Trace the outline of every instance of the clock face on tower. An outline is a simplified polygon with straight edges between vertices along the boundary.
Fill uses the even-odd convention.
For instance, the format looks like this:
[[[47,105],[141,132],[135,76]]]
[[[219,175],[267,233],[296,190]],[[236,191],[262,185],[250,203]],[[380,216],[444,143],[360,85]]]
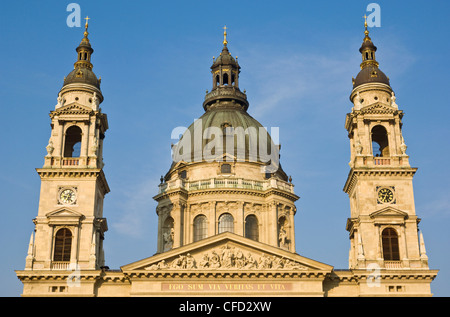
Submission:
[[[393,202],[394,198],[394,194],[392,190],[392,189],[384,187],[380,189],[379,188],[377,196],[379,204],[380,203],[389,203]]]
[[[76,201],[76,194],[74,190],[70,188],[66,188],[61,190],[59,196],[59,202],[63,204],[74,204]]]

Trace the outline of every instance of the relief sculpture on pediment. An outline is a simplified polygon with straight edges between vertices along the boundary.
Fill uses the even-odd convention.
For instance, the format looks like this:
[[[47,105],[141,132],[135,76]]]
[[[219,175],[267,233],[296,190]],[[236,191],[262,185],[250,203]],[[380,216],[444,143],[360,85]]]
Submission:
[[[263,253],[258,256],[256,256],[250,252],[244,255],[244,251],[238,248],[226,245],[214,250],[200,254],[196,259],[189,252],[185,255],[179,255],[176,259],[172,260],[169,264],[162,260],[145,268],[147,270],[180,269],[264,269],[308,270],[307,268],[299,263],[282,257]]]

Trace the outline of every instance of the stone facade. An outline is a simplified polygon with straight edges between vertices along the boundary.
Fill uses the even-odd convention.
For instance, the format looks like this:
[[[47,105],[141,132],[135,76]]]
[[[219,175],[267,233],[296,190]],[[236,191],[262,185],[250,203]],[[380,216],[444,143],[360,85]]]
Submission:
[[[350,243],[349,270],[336,270],[331,266],[296,254],[294,221],[297,197],[291,180],[279,165],[279,147],[247,112],[249,105],[245,92],[239,90],[240,65],[229,53],[225,34],[223,50],[211,67],[213,90],[206,95],[199,130],[194,122],[173,149],[175,154],[173,163],[161,182],[154,198],[157,202],[158,230],[157,254],[111,271],[105,264],[102,243],[107,226],[103,213],[103,198],[110,191],[103,171],[102,141],[108,128],[107,119],[100,107],[103,97],[99,87],[100,81],[92,71],[90,57],[93,51],[88,43],[87,24],[84,37],[78,48],[75,68],[66,79],[60,92],[55,110],[51,112],[52,130],[43,167],[37,170],[42,182],[38,215],[34,220],[36,233],[31,236],[24,269],[15,272],[24,285],[23,296],[160,296],[432,296],[430,285],[438,271],[429,269],[423,236],[418,231],[419,219],[415,213],[412,181],[416,169],[410,166],[401,129],[402,112],[396,103],[396,98],[387,78],[378,68],[374,53],[376,49],[368,36],[367,26],[361,52],[364,59],[350,96],[354,106],[347,116],[345,125],[350,141],[350,171],[344,189],[350,200],[350,216],[347,221]],[[261,151],[251,151],[253,143],[271,147],[270,155]],[[197,151],[207,148],[207,157]],[[215,139],[207,134],[215,130]]]

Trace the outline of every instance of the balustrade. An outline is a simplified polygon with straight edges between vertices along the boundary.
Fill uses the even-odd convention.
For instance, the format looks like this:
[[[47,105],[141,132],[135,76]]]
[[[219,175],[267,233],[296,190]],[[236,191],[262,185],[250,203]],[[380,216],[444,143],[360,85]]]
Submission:
[[[159,193],[162,193],[172,189],[182,188],[188,191],[219,188],[235,188],[248,189],[260,191],[263,191],[270,188],[276,188],[293,193],[293,184],[277,179],[272,179],[265,181],[260,181],[237,178],[215,178],[211,179],[207,179],[191,181],[186,181],[178,179],[166,182],[159,185]]]

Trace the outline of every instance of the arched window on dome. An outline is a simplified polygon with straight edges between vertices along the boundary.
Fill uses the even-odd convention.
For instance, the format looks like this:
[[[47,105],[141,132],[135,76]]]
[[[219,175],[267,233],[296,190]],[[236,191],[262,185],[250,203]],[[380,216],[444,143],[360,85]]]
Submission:
[[[382,231],[382,239],[383,257],[385,261],[398,261],[400,260],[399,249],[398,236],[396,230],[392,228],[387,228]]]
[[[194,227],[194,242],[201,240],[207,237],[207,220],[206,216],[202,215],[199,215],[195,217],[193,225]]]
[[[254,215],[250,215],[245,218],[245,237],[256,241],[259,241],[259,235],[258,220],[256,216]]]
[[[71,127],[67,129],[65,136],[64,155],[64,157],[79,157],[81,152],[81,148],[82,134],[81,128],[77,126],[71,126]]]
[[[63,228],[58,230],[55,236],[54,244],[54,248],[53,261],[63,261],[67,262],[70,261],[71,253],[72,239],[72,235],[71,231],[67,228]]]
[[[234,232],[234,219],[232,215],[228,213],[224,213],[226,214],[222,214],[219,218],[218,227],[218,234],[229,231],[230,232]]]
[[[228,85],[229,77],[227,73],[223,74],[223,85]]]
[[[386,130],[384,126],[378,125],[377,125],[372,128],[371,134],[372,136],[372,146],[373,156],[376,157],[385,157],[389,156],[389,152],[388,135]]]
[[[221,76],[217,75],[215,77],[215,86],[219,86],[220,84],[220,77]]]

